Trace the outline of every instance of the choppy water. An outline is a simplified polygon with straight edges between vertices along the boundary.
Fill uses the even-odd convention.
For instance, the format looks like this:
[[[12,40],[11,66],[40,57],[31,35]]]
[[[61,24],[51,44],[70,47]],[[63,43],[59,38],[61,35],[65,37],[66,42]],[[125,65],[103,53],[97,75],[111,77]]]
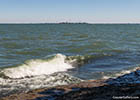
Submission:
[[[47,75],[56,72],[65,72],[72,76],[77,77],[83,79],[98,79],[102,78],[106,76],[114,76],[118,73],[124,73],[131,70],[135,69],[135,67],[139,66],[140,62],[140,24],[1,24],[0,27],[0,69],[1,67],[0,75],[2,79],[7,80],[4,78],[21,78],[34,76],[43,75]],[[48,56],[53,56],[55,57],[48,61]],[[2,83],[0,86],[4,86]],[[59,55],[59,57],[56,56]]]

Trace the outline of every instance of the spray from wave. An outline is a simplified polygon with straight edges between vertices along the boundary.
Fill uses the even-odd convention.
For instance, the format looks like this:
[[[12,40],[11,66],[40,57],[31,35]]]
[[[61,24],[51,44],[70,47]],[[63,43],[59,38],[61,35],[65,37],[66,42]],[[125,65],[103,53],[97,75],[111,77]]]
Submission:
[[[33,76],[46,74],[45,75],[51,74],[56,72],[65,71],[68,69],[70,69],[74,67],[68,63],[65,62],[66,56],[61,54],[56,54],[55,56],[50,58],[46,60],[41,59],[31,60],[26,61],[25,63],[19,66],[11,68],[7,68],[1,71],[2,74],[10,78],[20,78],[25,77],[29,76],[27,77]]]

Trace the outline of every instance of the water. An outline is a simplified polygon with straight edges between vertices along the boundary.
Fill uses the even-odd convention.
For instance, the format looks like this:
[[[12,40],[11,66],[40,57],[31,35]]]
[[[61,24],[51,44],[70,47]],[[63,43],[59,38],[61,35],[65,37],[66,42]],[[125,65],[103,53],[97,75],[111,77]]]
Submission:
[[[121,74],[135,69],[140,63],[140,24],[0,24],[0,65],[1,71],[0,69],[1,82],[9,80],[14,83],[15,77],[19,84],[22,83],[20,78],[27,78],[29,82],[34,77],[46,77],[43,75],[49,75],[53,73],[60,74],[66,73],[71,76],[79,78],[83,80],[94,79],[100,79],[104,77],[114,77]],[[0,85],[2,89],[5,85],[1,83]],[[33,84],[35,88],[38,85]],[[57,74],[53,77],[56,78]],[[43,85],[44,88],[47,85]],[[7,86],[7,90],[9,89]]]

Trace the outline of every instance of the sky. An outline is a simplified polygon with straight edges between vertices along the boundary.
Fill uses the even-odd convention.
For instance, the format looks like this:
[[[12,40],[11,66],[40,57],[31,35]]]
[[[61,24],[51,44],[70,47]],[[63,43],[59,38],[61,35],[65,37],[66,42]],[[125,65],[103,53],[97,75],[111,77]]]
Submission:
[[[49,23],[68,22],[78,22],[97,23],[140,23],[140,0],[0,0],[0,23]]]

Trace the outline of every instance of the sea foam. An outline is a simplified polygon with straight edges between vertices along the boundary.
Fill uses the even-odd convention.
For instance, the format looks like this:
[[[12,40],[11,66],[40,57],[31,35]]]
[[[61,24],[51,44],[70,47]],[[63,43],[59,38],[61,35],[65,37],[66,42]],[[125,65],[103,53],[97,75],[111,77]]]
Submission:
[[[10,94],[22,92],[27,92],[31,90],[37,89],[39,88],[52,87],[60,85],[65,85],[74,83],[78,83],[82,81],[84,81],[80,79],[72,76],[68,74],[63,72],[64,73],[56,73],[49,75],[41,75],[28,78],[27,77],[23,78],[11,79],[10,78],[8,79],[0,78],[0,98],[4,96],[6,96]]]
[[[103,75],[102,79],[106,79],[113,78],[113,79],[121,76],[129,74],[138,70],[140,70],[140,67],[138,66],[133,67],[132,65],[132,67],[125,69],[121,71],[115,72],[108,75]]]

